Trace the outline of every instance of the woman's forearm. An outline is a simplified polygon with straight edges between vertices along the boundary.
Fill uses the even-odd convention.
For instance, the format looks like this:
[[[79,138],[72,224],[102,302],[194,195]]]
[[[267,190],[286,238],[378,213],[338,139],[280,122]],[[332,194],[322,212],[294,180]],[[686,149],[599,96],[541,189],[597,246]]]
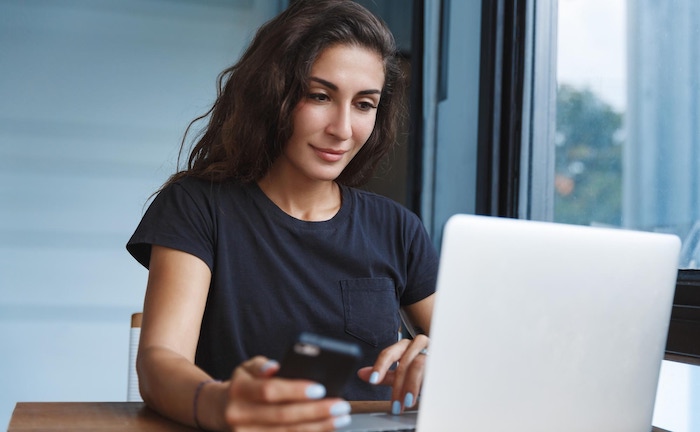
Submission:
[[[196,406],[197,410],[197,420],[199,425],[207,429],[220,430],[224,424],[223,420],[226,391],[226,385],[222,383],[212,382],[202,386],[197,390],[200,384],[211,379],[207,374],[180,355],[166,348],[160,347],[146,347],[139,351],[137,366],[141,395],[147,405],[161,414],[184,424],[195,426],[195,393],[198,393]]]

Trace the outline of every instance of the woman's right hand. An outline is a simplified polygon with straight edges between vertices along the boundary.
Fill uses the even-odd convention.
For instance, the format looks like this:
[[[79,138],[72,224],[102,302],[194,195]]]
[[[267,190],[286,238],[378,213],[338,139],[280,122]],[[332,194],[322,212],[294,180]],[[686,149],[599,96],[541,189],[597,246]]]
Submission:
[[[282,379],[275,376],[279,369],[279,364],[264,357],[255,357],[236,367],[229,381],[200,384],[212,378],[194,364],[201,323],[211,282],[211,271],[205,262],[193,255],[175,249],[154,245],[150,256],[149,279],[145,300],[137,365],[141,394],[148,406],[167,417],[182,423],[192,425],[198,424],[205,429],[242,432],[255,431],[330,431],[348,422],[350,407],[347,402],[337,398],[325,398],[325,389],[310,381]]]
[[[252,431],[331,431],[349,423],[350,403],[338,398],[325,398],[325,389],[322,385],[306,380],[294,380],[275,377],[280,364],[259,355],[245,362],[235,369],[228,385],[224,418],[227,430],[239,432]]]

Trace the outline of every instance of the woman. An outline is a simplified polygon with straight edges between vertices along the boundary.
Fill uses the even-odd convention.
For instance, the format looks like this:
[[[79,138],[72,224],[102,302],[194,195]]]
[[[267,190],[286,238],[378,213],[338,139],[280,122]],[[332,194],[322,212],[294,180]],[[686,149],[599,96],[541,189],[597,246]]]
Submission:
[[[418,218],[391,200],[353,188],[366,182],[395,140],[401,111],[402,76],[398,67],[393,37],[384,24],[362,7],[348,0],[299,0],[261,28],[239,62],[221,74],[218,97],[208,115],[210,121],[191,152],[187,168],[173,175],[159,192],[126,247],[149,271],[137,365],[142,397],[150,407],[182,423],[213,430],[331,430],[349,423],[349,404],[341,398],[325,398],[325,389],[315,382],[275,378],[282,354],[301,330],[355,341],[363,347],[365,365],[345,387],[345,400],[391,399],[394,413],[414,406],[421,386],[427,336],[397,341],[401,307],[414,326],[429,333],[438,256]]]

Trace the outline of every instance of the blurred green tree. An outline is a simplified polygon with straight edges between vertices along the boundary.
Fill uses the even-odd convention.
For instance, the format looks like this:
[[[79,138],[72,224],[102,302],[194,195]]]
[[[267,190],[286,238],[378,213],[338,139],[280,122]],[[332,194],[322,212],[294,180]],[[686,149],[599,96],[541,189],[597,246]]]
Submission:
[[[554,221],[582,225],[589,225],[593,223],[619,226],[621,222],[621,199],[622,177],[623,115],[617,112],[589,89],[579,89],[566,84],[561,84],[557,93],[555,193],[554,206]]]

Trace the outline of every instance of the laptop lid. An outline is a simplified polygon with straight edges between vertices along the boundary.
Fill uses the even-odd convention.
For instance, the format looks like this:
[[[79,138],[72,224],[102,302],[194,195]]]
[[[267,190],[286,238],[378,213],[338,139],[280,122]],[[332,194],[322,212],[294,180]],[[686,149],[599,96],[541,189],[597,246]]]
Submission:
[[[677,273],[680,239],[671,235],[458,214],[449,220],[444,229],[430,349],[418,417],[418,431],[448,430],[531,431],[637,431],[650,430],[656,388],[665,345]]]

